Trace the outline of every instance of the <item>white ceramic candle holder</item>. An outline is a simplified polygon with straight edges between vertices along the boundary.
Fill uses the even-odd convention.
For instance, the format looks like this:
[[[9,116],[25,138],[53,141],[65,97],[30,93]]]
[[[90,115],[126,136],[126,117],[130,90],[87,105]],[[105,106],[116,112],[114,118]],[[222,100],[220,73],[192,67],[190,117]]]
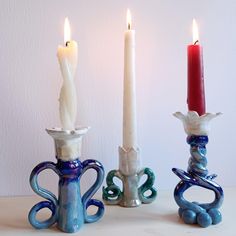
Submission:
[[[150,203],[155,200],[157,193],[156,189],[153,186],[155,180],[155,176],[153,172],[150,168],[140,168],[140,162],[139,149],[131,148],[127,150],[122,147],[119,147],[119,170],[113,170],[109,172],[106,179],[107,187],[103,187],[103,199],[106,204],[113,205],[119,205],[125,207],[136,207],[144,203]],[[115,177],[121,180],[123,187],[122,192],[119,187],[116,185],[113,180]],[[147,174],[147,179],[140,187],[139,185],[141,177]],[[149,195],[144,194],[148,191],[150,191]]]

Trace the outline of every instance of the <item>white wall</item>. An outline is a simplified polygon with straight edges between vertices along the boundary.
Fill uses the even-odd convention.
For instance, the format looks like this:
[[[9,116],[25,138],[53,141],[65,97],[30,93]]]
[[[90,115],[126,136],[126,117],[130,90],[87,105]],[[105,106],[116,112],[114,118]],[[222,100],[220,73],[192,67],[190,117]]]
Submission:
[[[91,126],[92,128],[84,140],[83,159],[90,157],[100,160],[108,171],[118,167],[118,147],[122,142],[122,96],[123,74],[123,35],[126,25],[126,8],[130,7],[133,17],[133,24],[136,31],[137,51],[137,93],[139,145],[144,166],[152,167],[156,174],[156,186],[160,189],[173,189],[179,179],[170,171],[172,167],[186,168],[189,155],[189,147],[185,141],[186,136],[180,122],[171,115],[176,111],[186,111],[186,46],[191,40],[191,24],[193,16],[198,20],[201,42],[204,48],[205,78],[207,105],[207,111],[212,112],[222,111],[224,115],[212,122],[212,130],[208,147],[209,171],[219,173],[217,181],[224,186],[236,186],[236,181],[233,175],[236,163],[235,158],[236,102],[236,70],[236,1],[204,0],[182,0],[178,1],[164,0],[101,0],[47,1],[25,0],[1,0],[0,21],[0,131],[0,195],[23,195],[32,194],[28,181],[31,170],[38,163],[46,160],[54,161],[54,148],[52,138],[45,132],[46,128],[60,125],[58,111],[58,97],[62,81],[56,56],[57,46],[63,43],[63,23],[66,15],[70,18],[73,39],[78,40],[79,50],[79,63],[76,81],[78,96],[78,111],[77,124]],[[49,189],[56,190],[57,179],[54,175],[42,174],[41,183]],[[93,179],[93,175],[90,171],[84,179]]]

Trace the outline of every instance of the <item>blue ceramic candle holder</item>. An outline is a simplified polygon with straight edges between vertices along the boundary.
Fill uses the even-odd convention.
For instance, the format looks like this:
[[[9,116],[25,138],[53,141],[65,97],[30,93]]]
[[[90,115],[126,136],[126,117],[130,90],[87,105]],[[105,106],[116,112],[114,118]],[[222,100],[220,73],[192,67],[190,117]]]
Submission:
[[[174,191],[174,196],[175,200],[179,207],[179,215],[183,220],[187,224],[197,224],[202,227],[207,227],[212,224],[214,225],[220,223],[222,220],[222,216],[219,210],[223,202],[224,195],[223,193],[223,189],[216,183],[212,180],[217,176],[214,174],[208,175],[207,165],[206,150],[206,144],[208,143],[209,121],[213,118],[219,115],[221,113],[213,114],[207,113],[200,117],[196,112],[189,112],[186,116],[179,112],[174,114],[178,118],[183,121],[185,131],[188,135],[187,142],[190,146],[190,150],[191,156],[188,163],[188,167],[187,172],[180,169],[174,168],[172,170],[181,180],[176,187]],[[209,190],[214,192],[215,196],[214,201],[210,203],[206,203],[190,202],[184,198],[184,192],[193,186],[198,186]]]
[[[46,199],[46,201],[42,201],[36,204],[30,211],[28,217],[30,224],[37,229],[41,229],[48,228],[56,223],[58,228],[59,229],[64,232],[73,233],[79,230],[84,223],[93,223],[100,219],[104,213],[104,206],[102,202],[92,198],[102,184],[104,177],[104,170],[102,164],[95,160],[89,159],[82,162],[79,160],[81,148],[81,143],[83,135],[87,132],[88,128],[79,128],[72,131],[64,131],[57,129],[51,129],[46,131],[54,138],[56,153],[57,163],[49,162],[42,162],[34,168],[30,176],[30,184],[35,193]],[[58,198],[51,192],[39,186],[38,181],[38,176],[44,169],[51,169],[59,176],[58,193]],[[97,175],[95,183],[91,186],[83,196],[81,196],[80,189],[80,177],[89,169],[93,169],[96,171]],[[36,218],[36,214],[43,208],[48,208],[52,213],[49,219],[42,221],[38,221]],[[97,212],[93,215],[88,215],[87,210],[91,205],[97,207]]]
[[[106,204],[111,205],[119,205],[125,207],[137,207],[143,203],[145,204],[153,202],[155,200],[157,193],[156,189],[153,187],[155,179],[155,175],[150,168],[140,168],[139,149],[131,148],[127,150],[122,147],[119,147],[119,170],[111,170],[108,174],[106,178],[107,187],[103,187],[103,199]],[[114,182],[114,178],[118,178],[122,183],[123,187],[122,191]],[[146,180],[140,187],[140,178],[145,175],[148,176]],[[148,191],[150,191],[149,195],[144,194]]]

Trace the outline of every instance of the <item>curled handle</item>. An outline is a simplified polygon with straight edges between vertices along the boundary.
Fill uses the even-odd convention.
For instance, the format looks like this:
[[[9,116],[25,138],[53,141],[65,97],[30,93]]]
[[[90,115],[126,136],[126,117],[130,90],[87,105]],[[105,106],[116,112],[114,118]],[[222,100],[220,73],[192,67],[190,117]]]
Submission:
[[[143,175],[147,175],[147,178],[145,182],[140,186],[138,190],[139,192],[139,197],[142,202],[142,203],[146,204],[150,203],[155,200],[155,199],[157,195],[157,190],[153,187],[155,180],[155,176],[153,172],[150,168],[145,168],[141,170],[138,174],[140,179]],[[149,195],[145,195],[145,193],[148,191],[150,191],[150,193]]]
[[[123,176],[121,175],[119,171],[115,170],[111,170],[108,174],[106,179],[107,187],[103,187],[103,200],[108,203],[113,205],[120,204],[118,203],[122,200],[122,196],[123,194],[119,187],[114,183],[114,179],[115,177],[121,180],[121,181],[123,180]]]
[[[196,175],[191,175],[188,173],[182,170],[176,168],[172,168],[173,171],[181,180],[177,186],[176,187],[174,193],[175,200],[178,205],[183,209],[187,208],[193,210],[198,213],[199,212],[204,212],[205,210],[209,210],[213,208],[220,208],[223,202],[224,194],[222,188],[216,183],[210,179],[216,176],[214,175],[209,176],[209,179]],[[215,193],[215,197],[214,201],[210,203],[198,204],[187,201],[183,196],[185,191],[194,185],[197,186],[213,191]]]
[[[39,186],[38,181],[38,176],[42,171],[46,169],[50,169],[54,171],[54,172],[58,174],[58,171],[56,167],[56,164],[52,162],[43,162],[39,164],[32,170],[30,177],[30,183],[31,187],[35,193],[44,198],[48,200],[49,201],[42,201],[33,206],[30,211],[28,215],[28,217],[30,224],[34,227],[38,229],[48,228],[49,227],[55,223],[57,219],[58,203],[57,199],[55,195],[49,191]],[[48,208],[52,213],[51,217],[48,219],[44,221],[38,221],[36,218],[37,212],[44,208]]]
[[[82,198],[82,202],[84,207],[84,218],[86,223],[91,223],[95,222],[101,218],[103,216],[104,212],[104,204],[100,201],[92,198],[102,184],[104,177],[104,171],[103,167],[100,162],[99,162],[95,160],[90,159],[86,160],[82,163],[83,167],[83,169],[82,174],[83,174],[89,169],[93,169],[96,171],[97,175],[96,180],[92,186],[86,191]],[[87,212],[87,208],[91,206],[93,206],[92,205],[97,207],[98,208],[96,213],[92,215],[88,215]]]

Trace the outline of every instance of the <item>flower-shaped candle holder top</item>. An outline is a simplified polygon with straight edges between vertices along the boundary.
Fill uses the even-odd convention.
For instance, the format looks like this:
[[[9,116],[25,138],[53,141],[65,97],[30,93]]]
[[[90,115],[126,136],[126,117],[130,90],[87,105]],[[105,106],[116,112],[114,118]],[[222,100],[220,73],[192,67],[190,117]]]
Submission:
[[[143,203],[150,203],[155,200],[157,193],[156,189],[153,187],[155,179],[155,175],[150,168],[140,168],[140,164],[139,149],[131,148],[127,150],[122,147],[119,147],[119,170],[113,170],[109,172],[106,179],[107,187],[103,187],[103,199],[107,204],[114,205],[119,205],[125,207],[135,207],[140,205]],[[121,180],[123,187],[122,191],[114,182],[115,177]],[[147,175],[147,179],[140,187],[139,184],[140,180],[143,175]],[[145,195],[146,191],[150,191],[150,195]]]
[[[218,116],[222,114],[223,113],[214,113],[216,114],[211,113],[207,113],[201,116],[199,116],[197,112],[193,111],[189,111],[186,116],[180,112],[177,112],[172,114],[183,122],[184,129],[187,135],[208,135],[210,130],[210,121]]]
[[[92,198],[101,185],[104,178],[104,170],[102,165],[98,161],[90,159],[81,162],[79,159],[81,151],[81,144],[83,135],[87,133],[88,129],[87,127],[82,127],[74,130],[48,129],[47,131],[54,139],[56,153],[57,163],[49,162],[43,162],[36,166],[33,170],[30,177],[30,183],[33,190],[40,196],[46,199],[48,201],[43,201],[38,203],[30,210],[28,218],[32,226],[38,229],[47,228],[56,223],[58,228],[64,232],[71,233],[78,231],[83,224],[84,223],[91,223],[97,221],[103,216],[104,210],[104,206],[102,202]],[[46,169],[52,169],[59,177],[59,194],[58,199],[54,194],[39,186],[38,181],[38,174]],[[89,169],[93,169],[97,172],[97,177],[95,182],[81,198],[80,191],[80,177]],[[42,221],[37,221],[36,216],[37,212],[44,208],[48,208],[52,213],[49,219]],[[92,205],[98,208],[97,212],[93,215],[87,215],[87,208]]]
[[[201,116],[199,116],[197,112],[191,111],[186,115],[181,114],[183,113],[178,112],[173,115],[178,118],[183,122],[184,128],[188,136],[187,138],[187,142],[190,146],[190,150],[191,156],[189,160],[187,172],[176,168],[171,169],[181,180],[176,187],[174,191],[174,196],[175,200],[179,207],[179,216],[183,219],[185,223],[190,224],[196,223],[202,227],[207,227],[212,224],[218,224],[222,219],[219,209],[223,202],[223,197],[224,197],[222,188],[216,183],[212,180],[217,176],[214,174],[208,175],[207,165],[206,150],[206,145],[208,142],[208,135],[210,130],[210,126],[209,121],[221,114],[222,113],[210,114],[212,113],[207,113]],[[184,192],[188,189],[194,185],[205,188],[214,192],[216,197],[212,203],[204,203],[190,202],[186,200],[183,196]]]

